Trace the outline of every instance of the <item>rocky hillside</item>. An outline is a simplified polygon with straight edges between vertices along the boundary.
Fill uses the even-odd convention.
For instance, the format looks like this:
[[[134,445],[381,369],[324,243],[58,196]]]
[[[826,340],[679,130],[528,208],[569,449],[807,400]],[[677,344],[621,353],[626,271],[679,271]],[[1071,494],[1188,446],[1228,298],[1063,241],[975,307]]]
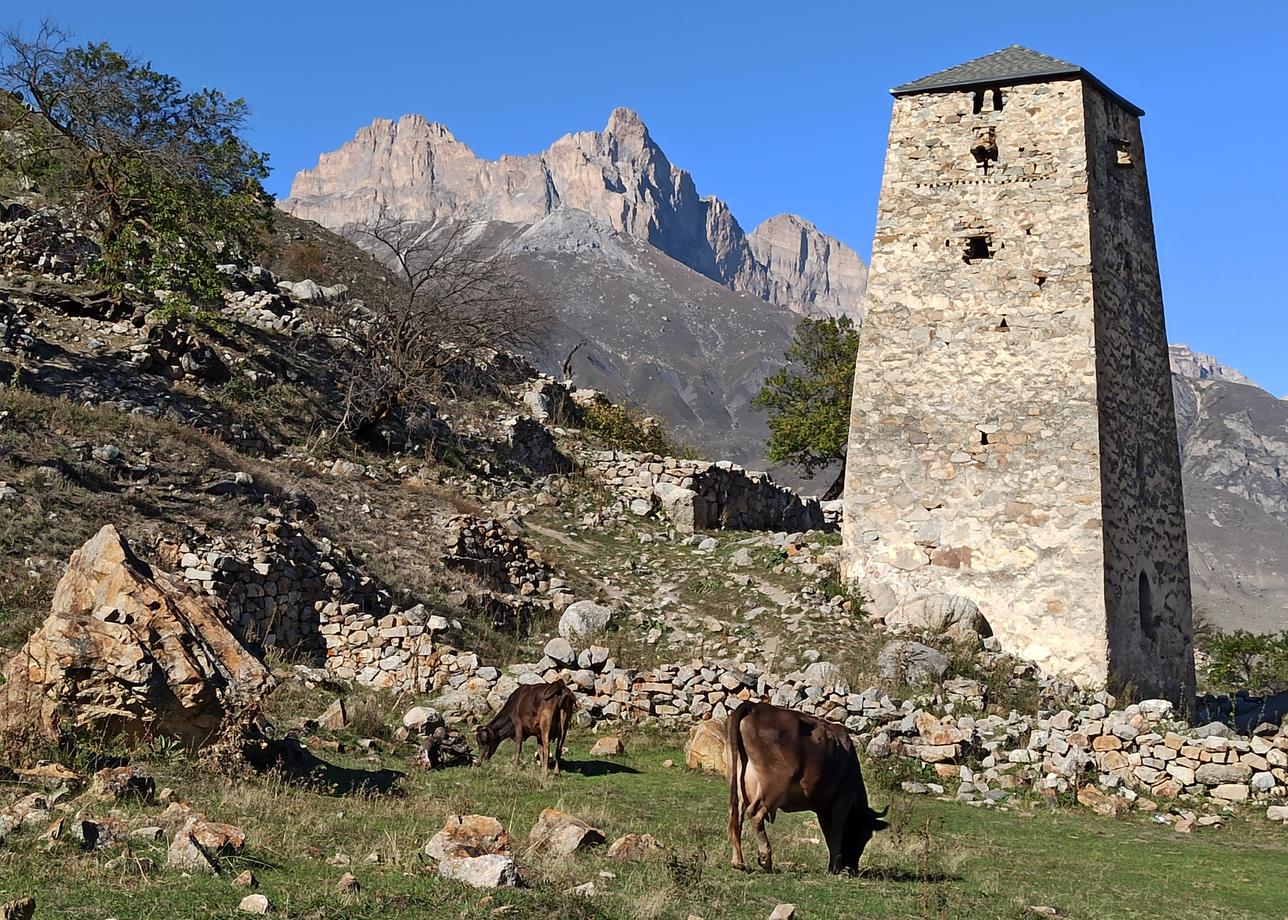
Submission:
[[[779,215],[746,234],[726,204],[717,198],[699,196],[691,175],[671,163],[633,110],[618,108],[603,131],[568,134],[542,153],[489,161],[478,157],[446,128],[416,116],[374,121],[340,149],[322,155],[316,168],[300,172],[281,208],[336,230],[371,220],[382,208],[413,221],[476,218],[550,302],[557,318],[548,341],[528,354],[543,370],[556,371],[572,348],[582,344],[572,362],[575,380],[659,415],[684,440],[705,452],[763,466],[765,422],[748,404],[765,376],[780,364],[797,314],[860,314],[867,269],[856,252],[797,216]]]
[[[1173,347],[1174,387],[1183,469],[1192,578],[1197,609],[1212,623],[1226,629],[1241,628],[1272,632],[1288,626],[1288,475],[1288,404],[1247,381],[1243,375],[1204,356],[1182,351],[1194,360],[1178,361],[1178,347]]]

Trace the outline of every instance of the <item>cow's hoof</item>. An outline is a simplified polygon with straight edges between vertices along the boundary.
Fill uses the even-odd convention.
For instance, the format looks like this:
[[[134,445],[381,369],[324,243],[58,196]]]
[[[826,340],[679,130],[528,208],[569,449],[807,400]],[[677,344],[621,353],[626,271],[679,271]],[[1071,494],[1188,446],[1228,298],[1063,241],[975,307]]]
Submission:
[[[748,870],[745,863],[735,862],[731,864],[733,870],[739,872],[746,873]]]

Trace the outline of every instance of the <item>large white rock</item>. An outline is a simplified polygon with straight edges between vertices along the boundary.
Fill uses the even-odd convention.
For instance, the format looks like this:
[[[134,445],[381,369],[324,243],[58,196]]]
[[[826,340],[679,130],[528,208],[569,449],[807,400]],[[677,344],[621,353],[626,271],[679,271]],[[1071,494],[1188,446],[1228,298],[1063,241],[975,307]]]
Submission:
[[[439,862],[438,867],[440,877],[457,881],[479,888],[515,887],[518,882],[517,866],[512,856],[495,854],[472,857],[450,857]]]
[[[974,601],[962,595],[939,593],[917,598],[896,607],[883,615],[887,626],[904,626],[936,636],[941,635],[963,640],[974,640],[992,635],[991,628]]]
[[[573,603],[561,615],[558,627],[559,635],[570,642],[582,641],[595,637],[606,629],[612,618],[612,610],[587,599]]]

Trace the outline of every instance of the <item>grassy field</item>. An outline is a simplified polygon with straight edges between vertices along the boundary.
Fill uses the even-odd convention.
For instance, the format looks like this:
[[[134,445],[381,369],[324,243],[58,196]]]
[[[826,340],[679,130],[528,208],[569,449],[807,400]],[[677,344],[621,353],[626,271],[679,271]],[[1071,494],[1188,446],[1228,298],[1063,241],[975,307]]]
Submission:
[[[508,746],[489,765],[408,776],[401,796],[329,797],[263,779],[233,781],[209,776],[179,758],[152,764],[156,778],[209,817],[242,825],[250,835],[246,854],[227,864],[223,878],[189,877],[146,866],[139,858],[163,864],[165,843],[133,844],[132,858],[120,859],[122,849],[82,855],[64,844],[52,851],[31,832],[15,832],[0,847],[0,901],[30,893],[38,898],[40,918],[195,918],[243,916],[235,907],[245,893],[229,880],[244,868],[253,869],[277,916],[316,920],[332,918],[485,918],[497,916],[565,918],[765,918],[779,900],[796,903],[800,918],[919,917],[1244,918],[1288,917],[1288,893],[1281,880],[1288,857],[1288,833],[1252,818],[1184,837],[1141,816],[1115,820],[1024,803],[1007,812],[989,812],[955,804],[873,792],[878,807],[890,802],[893,829],[880,835],[864,856],[865,873],[856,879],[826,876],[826,854],[812,817],[783,814],[771,831],[777,862],[774,874],[732,872],[724,833],[726,796],[723,780],[662,763],[683,761],[674,738],[630,737],[628,756],[610,762],[588,758],[589,736],[574,737],[568,773],[543,782],[529,760],[516,770],[507,760]],[[514,838],[527,889],[484,892],[437,879],[419,852],[448,814],[475,812],[499,816]],[[669,854],[648,863],[610,863],[603,848],[560,861],[525,852],[527,833],[547,805],[571,810],[614,836],[630,832],[655,834]],[[346,870],[355,873],[363,888],[355,897],[337,894],[336,882]],[[355,767],[398,766],[404,749],[396,757],[341,759]],[[126,806],[133,825],[147,824],[160,807]],[[598,892],[591,899],[564,892],[592,880]],[[85,816],[103,813],[107,805],[89,805]]]

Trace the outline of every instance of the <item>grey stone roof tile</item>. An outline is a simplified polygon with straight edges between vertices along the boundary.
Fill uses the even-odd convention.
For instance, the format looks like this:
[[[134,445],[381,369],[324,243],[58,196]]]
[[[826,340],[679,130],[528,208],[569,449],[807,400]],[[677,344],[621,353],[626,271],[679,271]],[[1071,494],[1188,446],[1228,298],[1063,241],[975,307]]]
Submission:
[[[890,92],[896,96],[984,85],[998,85],[1035,82],[1062,77],[1079,77],[1087,80],[1116,100],[1137,116],[1144,115],[1143,111],[1117,94],[1079,65],[1038,52],[1017,44],[895,87]]]

